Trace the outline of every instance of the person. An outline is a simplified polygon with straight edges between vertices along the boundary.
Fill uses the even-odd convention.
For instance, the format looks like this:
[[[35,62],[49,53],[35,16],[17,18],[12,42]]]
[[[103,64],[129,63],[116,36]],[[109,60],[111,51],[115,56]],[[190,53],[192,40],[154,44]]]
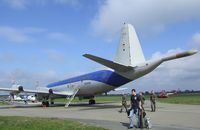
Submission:
[[[28,101],[28,97],[26,96],[24,96],[24,103],[27,104],[28,104],[27,99]]]
[[[152,89],[150,96],[151,107],[151,111],[154,112],[156,111],[156,96],[153,90]]]
[[[144,112],[144,105],[145,99],[143,93],[144,92],[140,92],[141,107]]]
[[[144,118],[146,114],[145,112],[144,105],[145,99],[143,93],[144,92],[140,92],[139,97],[140,95],[140,101],[141,99],[140,103],[141,101],[141,109],[139,111],[139,123],[140,121],[139,125],[140,123],[140,128],[143,128],[144,126]]]
[[[127,105],[126,94],[123,94],[122,97],[122,104],[121,108],[119,112],[123,112],[123,108],[125,108],[126,113],[127,111]]]
[[[139,109],[141,108],[140,103],[140,97],[137,93],[136,95],[136,90],[134,89],[132,89],[132,93],[131,97],[130,108],[129,107],[130,111],[129,115],[130,123],[129,129],[133,128],[134,122],[133,124],[133,120],[134,114],[136,116],[137,126],[136,124],[137,129],[140,125],[139,122]]]

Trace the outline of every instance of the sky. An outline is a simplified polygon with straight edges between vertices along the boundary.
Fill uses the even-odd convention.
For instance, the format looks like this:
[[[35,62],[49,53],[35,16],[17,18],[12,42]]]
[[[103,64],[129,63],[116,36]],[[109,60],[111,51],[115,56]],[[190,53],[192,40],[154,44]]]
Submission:
[[[200,50],[200,0],[119,0],[37,0],[0,0],[0,87],[10,87],[13,80],[27,88],[35,88],[37,82],[39,82],[40,87],[44,87],[49,83],[59,80],[102,69],[106,68],[81,56],[87,52],[111,60],[115,54],[119,39],[120,30],[124,22],[132,24],[136,29],[146,60],[182,51],[194,49]],[[157,91],[164,90],[175,90],[179,89],[200,90],[200,53],[193,56],[177,60],[164,63],[151,73],[124,86],[128,88],[128,91],[135,88],[141,91],[148,91],[153,90]]]

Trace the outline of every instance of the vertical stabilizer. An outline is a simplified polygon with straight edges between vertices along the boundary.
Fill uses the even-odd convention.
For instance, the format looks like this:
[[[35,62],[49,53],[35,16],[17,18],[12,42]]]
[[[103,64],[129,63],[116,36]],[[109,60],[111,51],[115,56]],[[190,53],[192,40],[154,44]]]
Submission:
[[[113,61],[120,64],[127,66],[135,66],[139,63],[141,63],[145,61],[145,60],[140,43],[137,36],[136,32],[134,28],[131,24],[124,24],[123,29],[122,27],[121,34],[118,49]]]

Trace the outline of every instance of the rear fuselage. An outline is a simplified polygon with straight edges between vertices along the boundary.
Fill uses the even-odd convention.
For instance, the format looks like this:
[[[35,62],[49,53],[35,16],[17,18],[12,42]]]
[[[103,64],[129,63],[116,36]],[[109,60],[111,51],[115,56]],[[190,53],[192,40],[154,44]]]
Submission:
[[[156,67],[162,63],[161,60],[157,60],[155,61],[146,61],[146,62],[135,67],[133,68],[135,69],[125,72],[118,72],[110,70],[102,70],[86,74],[60,81],[52,83],[48,85],[47,84],[47,88],[51,89],[56,92],[68,91],[69,93],[71,90],[72,94],[75,88],[79,88],[79,90],[76,96],[93,96],[102,93],[108,92],[117,88],[140,77],[141,77],[155,69]]]

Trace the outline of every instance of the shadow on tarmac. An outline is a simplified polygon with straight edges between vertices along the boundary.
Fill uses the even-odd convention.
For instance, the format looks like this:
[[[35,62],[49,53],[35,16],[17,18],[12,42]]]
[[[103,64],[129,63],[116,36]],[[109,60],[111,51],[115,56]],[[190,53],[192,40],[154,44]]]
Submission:
[[[83,103],[73,103],[68,106],[71,107],[82,107],[82,109],[80,109],[80,111],[85,110],[94,110],[99,109],[114,108],[119,108],[120,106],[121,105],[117,105],[111,104],[114,102],[98,103],[91,105],[85,102],[81,102]],[[4,105],[0,106],[0,109],[18,108],[35,108],[42,107],[42,105],[40,103],[38,104],[39,103],[33,104],[34,103],[30,104],[14,103],[13,103],[9,105]],[[65,105],[65,103],[56,103],[54,104],[49,106],[50,108],[55,107],[64,107]],[[88,108],[85,108],[86,107]]]
[[[123,124],[121,125],[127,128],[128,130],[129,126],[129,123],[121,122],[119,123]]]
[[[119,108],[122,106],[120,105],[112,104],[115,102],[105,102],[103,103],[98,103],[91,105],[87,104],[89,103],[84,103],[70,104],[70,107],[85,107],[83,108],[82,108],[78,111],[90,110],[105,109],[115,108]],[[85,108],[86,107],[88,108]]]

